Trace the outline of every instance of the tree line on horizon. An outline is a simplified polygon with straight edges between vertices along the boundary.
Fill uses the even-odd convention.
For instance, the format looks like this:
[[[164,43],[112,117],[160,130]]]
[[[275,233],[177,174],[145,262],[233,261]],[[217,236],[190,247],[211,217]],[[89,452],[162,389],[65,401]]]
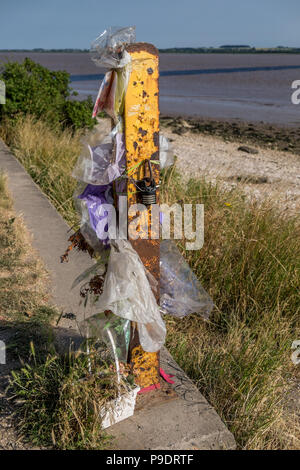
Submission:
[[[159,53],[258,53],[300,53],[300,48],[293,47],[277,46],[273,48],[256,48],[249,45],[223,45],[219,47],[183,47],[163,48],[159,48]],[[89,52],[89,49],[67,48],[53,49],[35,48],[33,49],[0,49],[0,53],[7,52],[24,52],[47,53],[85,53]]]

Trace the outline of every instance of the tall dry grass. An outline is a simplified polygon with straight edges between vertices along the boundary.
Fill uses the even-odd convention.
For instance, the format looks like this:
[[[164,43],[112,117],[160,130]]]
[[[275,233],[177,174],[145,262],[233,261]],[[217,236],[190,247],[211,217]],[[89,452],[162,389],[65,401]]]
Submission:
[[[246,449],[291,449],[300,447],[300,428],[293,409],[289,405],[289,396],[295,367],[290,360],[290,349],[292,341],[300,337],[299,269],[300,265],[299,239],[300,231],[299,220],[278,213],[269,201],[262,205],[249,201],[238,191],[226,191],[201,179],[192,179],[186,184],[173,168],[164,174],[162,182],[162,196],[164,202],[205,203],[205,242],[202,250],[185,252],[183,243],[180,248],[195,272],[214,300],[216,307],[209,322],[205,322],[195,315],[182,320],[167,318],[168,332],[167,345],[172,354],[215,408],[236,438],[239,448]],[[28,117],[20,121],[12,131],[2,131],[17,156],[69,223],[73,223],[75,219],[72,197],[74,183],[70,175],[79,151],[79,136],[51,129],[44,124]]]
[[[70,130],[66,129],[62,132],[59,126],[54,127],[29,115],[27,115],[12,123],[8,121],[4,122],[0,128],[0,135],[7,143],[11,148],[16,156],[24,166],[35,182],[41,187],[42,191],[46,194],[57,209],[71,226],[77,222],[75,214],[72,195],[76,185],[75,180],[71,177],[72,170],[80,152],[81,147],[80,140],[80,132],[74,133]]]
[[[300,311],[299,284],[300,250],[299,244],[300,232],[299,220],[278,213],[272,206],[271,201],[260,204],[250,201],[238,191],[225,191],[220,187],[208,183],[203,179],[192,179],[185,185],[177,173],[172,170],[165,174],[162,184],[164,200],[171,204],[180,200],[186,203],[203,203],[205,208],[205,243],[201,251],[185,251],[183,242],[180,247],[190,265],[214,300],[216,307],[208,323],[195,316],[180,320],[168,319],[168,347],[179,363],[196,383],[201,391],[216,409],[236,437],[239,447],[247,449],[269,449],[300,448],[300,420],[289,407],[290,380],[296,369],[290,358],[292,341],[300,337]]]
[[[117,382],[116,375],[107,364],[100,362],[98,354],[93,352],[88,355],[81,352],[70,352],[64,356],[51,353],[42,362],[38,357],[35,346],[31,343],[31,360],[20,369],[12,372],[10,390],[22,403],[17,412],[19,420],[19,427],[24,437],[34,444],[64,450],[102,450],[112,445],[112,437],[107,435],[102,429],[102,412],[110,408],[113,400],[117,398],[120,386]],[[126,391],[125,385],[121,384]],[[92,370],[91,375],[88,370]]]

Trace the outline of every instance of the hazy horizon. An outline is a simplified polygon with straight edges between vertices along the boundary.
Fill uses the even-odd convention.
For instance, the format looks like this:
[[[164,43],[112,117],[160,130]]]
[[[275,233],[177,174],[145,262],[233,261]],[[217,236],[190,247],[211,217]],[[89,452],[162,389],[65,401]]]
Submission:
[[[203,48],[204,49],[218,49],[227,46],[228,48],[233,47],[231,48],[235,48],[241,47],[239,48],[247,47],[257,49],[275,49],[280,48],[295,49],[300,49],[300,45],[298,46],[275,45],[266,47],[261,46],[257,46],[237,44],[233,44],[229,45],[222,44],[217,46],[188,46],[184,45],[180,46],[171,46],[164,48],[159,48],[160,50],[169,49],[195,49],[195,50]],[[38,52],[42,50],[47,51],[62,51],[66,50],[83,51],[89,51],[89,48],[58,48],[60,47],[54,48],[51,47],[47,48],[43,48],[38,46],[30,49],[22,48],[14,48],[16,49],[10,48],[0,49],[0,51],[18,51],[22,52],[25,51],[29,51],[33,52],[36,51]]]
[[[299,28],[300,4],[299,0],[288,0],[284,3],[280,0],[254,0],[250,3],[240,2],[240,0],[211,0],[207,2],[196,0],[166,0],[162,1],[152,0],[150,5],[140,0],[132,0],[126,3],[120,0],[109,3],[100,0],[87,0],[83,3],[79,0],[52,0],[52,2],[29,0],[22,2],[15,0],[1,0],[0,49],[26,49],[31,50],[36,48],[51,49],[88,49],[92,40],[107,27],[113,25],[136,25],[137,41],[151,42],[161,49],[173,47],[217,47],[227,44],[248,44],[254,47],[268,48],[280,45],[288,47],[300,47],[300,33]]]

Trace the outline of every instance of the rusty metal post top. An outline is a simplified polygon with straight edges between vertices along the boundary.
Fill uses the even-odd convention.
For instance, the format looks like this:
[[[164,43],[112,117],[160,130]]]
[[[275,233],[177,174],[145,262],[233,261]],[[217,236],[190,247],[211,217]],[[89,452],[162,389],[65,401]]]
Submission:
[[[142,52],[147,52],[150,54],[158,56],[159,54],[159,52],[157,48],[153,45],[149,43],[141,42],[137,42],[139,43],[133,43],[126,46],[126,48],[127,52],[131,53],[135,52],[139,52],[144,51]]]

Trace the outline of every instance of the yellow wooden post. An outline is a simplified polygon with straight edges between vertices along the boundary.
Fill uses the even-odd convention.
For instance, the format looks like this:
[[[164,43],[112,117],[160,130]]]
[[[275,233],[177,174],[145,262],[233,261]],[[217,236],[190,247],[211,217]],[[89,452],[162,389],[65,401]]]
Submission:
[[[157,185],[159,184],[159,105],[158,101],[159,87],[158,83],[159,73],[159,64],[158,51],[153,45],[145,43],[137,43],[127,46],[127,51],[131,56],[131,72],[125,98],[124,122],[125,132],[127,174],[135,180],[140,180],[145,176],[143,162],[147,159],[151,159],[154,179]],[[139,340],[137,331],[133,323],[129,360],[138,385],[144,388],[159,383],[160,379],[159,370],[159,353],[149,353],[142,350]],[[148,206],[147,214],[148,220],[148,239],[131,240],[132,245],[138,253],[145,266],[159,283],[159,236],[157,232],[155,239],[150,239],[151,221],[151,206]],[[135,184],[129,178],[127,187],[128,207],[140,201]],[[158,189],[156,203],[159,203]],[[156,295],[158,301],[159,289]],[[128,223],[132,220],[129,216]],[[152,230],[152,238],[155,231]]]

